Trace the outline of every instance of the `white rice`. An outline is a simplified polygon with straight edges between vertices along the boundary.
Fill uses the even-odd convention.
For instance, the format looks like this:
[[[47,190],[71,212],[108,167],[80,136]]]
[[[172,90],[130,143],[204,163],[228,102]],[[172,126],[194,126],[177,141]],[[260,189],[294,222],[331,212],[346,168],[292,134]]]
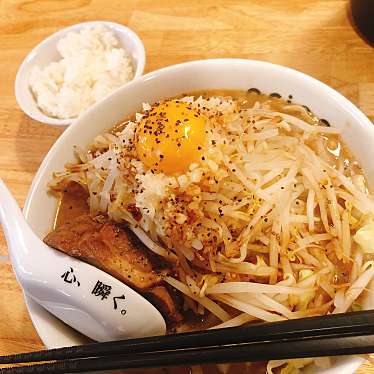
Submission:
[[[37,102],[38,107],[46,114],[53,117],[64,119],[77,117],[87,108],[110,93],[114,89],[133,79],[134,73],[132,60],[126,50],[121,47],[119,41],[112,31],[102,25],[84,27],[80,32],[70,32],[57,43],[57,49],[61,56],[61,60],[51,63],[42,69],[36,65],[30,73],[29,82],[30,88]]]

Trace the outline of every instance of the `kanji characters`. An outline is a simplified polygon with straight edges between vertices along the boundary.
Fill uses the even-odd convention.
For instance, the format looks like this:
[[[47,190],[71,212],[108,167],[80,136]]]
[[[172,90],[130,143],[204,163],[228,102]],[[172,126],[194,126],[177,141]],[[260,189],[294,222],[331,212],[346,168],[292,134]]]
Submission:
[[[68,270],[63,274],[61,276],[66,283],[73,284],[77,285],[78,287],[80,286],[80,282],[78,281],[76,277],[73,273],[74,273],[74,271],[72,267],[70,267],[70,270]]]
[[[94,288],[91,293],[96,296],[101,297],[101,301],[102,300],[106,299],[110,295],[112,287],[109,285],[107,285],[98,280]]]
[[[117,308],[117,299],[120,300],[124,300],[126,299],[125,295],[121,295],[123,296],[113,297],[114,307],[115,311]],[[126,310],[124,309],[122,309],[121,312],[122,315],[125,315],[126,314]]]

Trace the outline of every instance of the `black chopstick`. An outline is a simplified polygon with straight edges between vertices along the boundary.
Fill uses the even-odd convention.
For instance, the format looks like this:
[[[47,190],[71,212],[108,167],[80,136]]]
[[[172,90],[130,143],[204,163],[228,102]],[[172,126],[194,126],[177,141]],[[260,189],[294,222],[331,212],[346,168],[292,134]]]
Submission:
[[[214,345],[222,345],[254,342],[264,339],[282,339],[314,337],[320,337],[331,334],[350,333],[374,333],[374,311],[365,311],[314,317],[270,323],[259,323],[245,326],[213,330],[209,330],[164,336],[158,336],[146,338],[104,342],[26,353],[4,356],[0,356],[0,364],[20,363],[94,357],[129,353],[133,354],[166,350],[184,349],[197,347],[202,348]]]
[[[0,357],[0,364],[57,360],[67,360],[56,363],[38,365],[38,372],[78,372],[88,370],[103,370],[133,368],[157,366],[171,366],[185,364],[249,361],[296,357],[305,357],[359,353],[368,353],[374,351],[374,311],[357,312],[293,320],[271,323],[261,323],[248,326],[173,335],[102,343],[96,343],[80,346]],[[16,369],[4,369],[0,371],[5,373],[30,372],[37,369],[33,366],[29,368],[21,367],[22,371]]]
[[[370,353],[374,351],[374,335],[348,336],[327,337],[314,339],[304,339],[284,340],[224,346],[218,346],[210,348],[156,352],[151,352],[132,355],[97,357],[93,358],[68,360],[52,363],[32,365],[4,369],[0,369],[1,373],[5,374],[56,373],[77,373],[89,371],[113,370],[120,369],[161,367],[204,364],[230,363],[235,362],[262,361],[276,359],[285,359],[311,357],[333,356],[351,354],[359,354]]]

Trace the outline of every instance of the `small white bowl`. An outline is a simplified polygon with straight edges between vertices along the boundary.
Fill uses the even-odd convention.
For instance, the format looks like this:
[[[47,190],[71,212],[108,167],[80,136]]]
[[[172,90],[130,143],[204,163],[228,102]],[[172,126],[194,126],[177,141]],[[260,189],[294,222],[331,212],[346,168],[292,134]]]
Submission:
[[[43,113],[37,105],[29,87],[29,75],[34,66],[45,67],[50,63],[62,59],[56,47],[59,40],[64,37],[67,33],[77,31],[87,26],[103,25],[112,30],[119,40],[123,47],[130,55],[133,61],[135,73],[133,80],[139,77],[143,74],[145,63],[145,53],[144,46],[137,34],[127,27],[117,23],[102,21],[94,21],[81,23],[65,28],[51,35],[36,46],[26,57],[22,63],[17,73],[15,83],[15,94],[17,102],[21,109],[30,117],[40,122],[49,124],[66,126],[71,124],[77,118],[65,119],[60,119],[51,117]]]

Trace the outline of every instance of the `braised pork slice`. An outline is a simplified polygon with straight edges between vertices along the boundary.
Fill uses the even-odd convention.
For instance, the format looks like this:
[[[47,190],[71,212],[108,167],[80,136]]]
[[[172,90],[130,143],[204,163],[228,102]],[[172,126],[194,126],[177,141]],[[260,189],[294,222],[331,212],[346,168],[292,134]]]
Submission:
[[[150,290],[144,295],[163,315],[167,321],[180,322],[183,318],[179,311],[181,306],[181,303],[174,291],[167,286],[156,286]]]
[[[167,266],[151,253],[129,229],[122,227],[110,222],[102,222],[88,215],[83,215],[60,226],[46,236],[44,240],[46,244],[52,247],[91,264],[110,274],[136,290],[144,292],[155,286],[160,285],[163,276],[169,272]]]

